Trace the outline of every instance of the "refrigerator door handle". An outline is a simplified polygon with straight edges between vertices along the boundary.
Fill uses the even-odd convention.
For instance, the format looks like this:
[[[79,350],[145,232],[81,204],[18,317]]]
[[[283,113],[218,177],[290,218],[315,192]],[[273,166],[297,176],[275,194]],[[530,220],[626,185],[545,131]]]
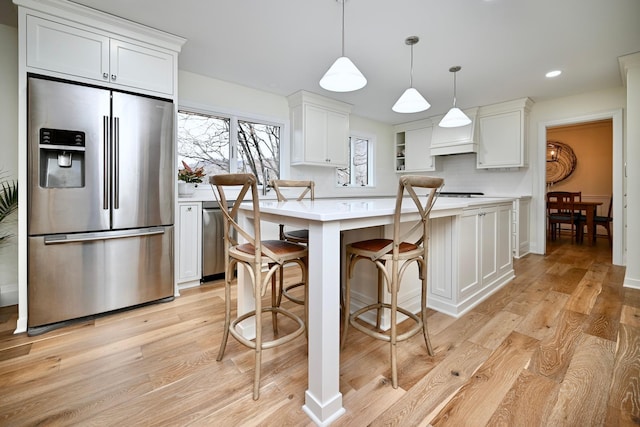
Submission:
[[[108,178],[109,164],[109,116],[103,116],[103,180],[103,210],[109,210],[109,182]]]
[[[150,228],[142,229],[133,231],[129,230],[116,231],[112,232],[83,233],[64,235],[50,235],[44,236],[44,241],[45,245],[94,241],[147,236],[163,234],[165,233],[165,227],[152,227]]]
[[[114,121],[114,131],[113,135],[114,141],[114,154],[113,158],[114,166],[114,203],[114,209],[119,209],[119,167],[120,163],[119,150],[119,118],[115,116]]]

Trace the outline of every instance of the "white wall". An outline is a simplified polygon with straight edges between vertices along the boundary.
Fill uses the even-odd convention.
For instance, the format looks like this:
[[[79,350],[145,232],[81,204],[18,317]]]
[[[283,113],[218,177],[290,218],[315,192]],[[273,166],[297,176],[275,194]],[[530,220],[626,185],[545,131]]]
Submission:
[[[243,115],[281,122],[286,124],[287,133],[281,137],[284,144],[289,144],[289,110],[288,101],[285,97],[184,71],[179,71],[179,103],[241,116]],[[354,188],[336,187],[335,170],[331,168],[304,166],[289,167],[287,162],[283,162],[282,176],[297,179],[310,179],[316,181],[316,197],[337,196],[335,197],[377,195],[395,195],[397,179],[393,171],[392,150],[393,133],[390,125],[351,115],[350,120],[351,131],[363,136],[373,137],[376,142],[376,186],[372,188]]]
[[[437,170],[428,174],[444,178],[445,184],[443,191],[452,192],[481,192],[493,196],[516,196],[532,194],[531,177],[530,168],[488,169],[476,169],[476,153],[469,153],[446,156],[439,156]]]
[[[636,261],[640,260],[640,222],[638,218],[640,211],[640,124],[637,120],[640,116],[640,52],[619,58],[626,84],[627,96],[626,124],[625,128],[626,134],[626,182],[624,203],[627,207],[626,239],[627,247],[627,268],[625,273],[624,286],[640,289],[640,264]]]
[[[289,113],[287,98],[266,92],[227,82],[210,78],[197,74],[181,70],[178,76],[178,86],[179,104],[183,102],[201,105],[212,109],[231,112],[238,115],[249,114],[288,121]]]
[[[4,178],[16,179],[18,174],[18,144],[17,125],[18,117],[17,113],[18,97],[18,39],[17,28],[0,24],[0,95],[0,128],[2,132],[0,136],[0,169],[3,173]],[[18,258],[17,238],[11,238],[6,245],[0,247],[0,306],[17,304]],[[13,214],[15,218],[10,218],[8,222],[3,224],[2,232],[17,235],[17,215]]]
[[[540,124],[553,123],[565,123],[578,122],[587,117],[596,117],[602,114],[607,115],[612,111],[623,109],[626,105],[626,95],[624,87],[619,87],[601,91],[586,93],[570,97],[559,98],[535,103],[530,111],[529,140],[530,166],[532,177],[533,195],[531,217],[531,243],[532,251],[536,253],[544,253],[545,209],[544,205],[545,179],[546,170],[544,154],[545,150],[540,148],[540,138],[544,139],[544,135],[540,135]],[[622,172],[620,168],[613,171],[621,180]],[[614,185],[617,180],[614,176]]]
[[[299,178],[308,177],[316,182],[316,197],[346,197],[351,196],[355,197],[376,196],[384,195],[389,196],[395,196],[397,189],[397,177],[394,171],[393,144],[393,131],[392,126],[357,116],[350,115],[350,129],[352,134],[372,138],[375,142],[375,162],[374,187],[344,187],[336,186],[335,168],[304,166],[291,167],[291,174],[293,178]]]

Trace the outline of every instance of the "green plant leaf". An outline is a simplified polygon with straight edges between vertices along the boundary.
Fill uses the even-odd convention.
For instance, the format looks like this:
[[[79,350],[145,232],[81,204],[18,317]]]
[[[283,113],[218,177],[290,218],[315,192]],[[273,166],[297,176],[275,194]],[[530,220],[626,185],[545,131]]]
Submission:
[[[17,210],[18,204],[18,185],[17,181],[8,181],[0,183],[0,223],[6,219],[12,213]],[[11,235],[0,235],[0,242],[9,237]]]

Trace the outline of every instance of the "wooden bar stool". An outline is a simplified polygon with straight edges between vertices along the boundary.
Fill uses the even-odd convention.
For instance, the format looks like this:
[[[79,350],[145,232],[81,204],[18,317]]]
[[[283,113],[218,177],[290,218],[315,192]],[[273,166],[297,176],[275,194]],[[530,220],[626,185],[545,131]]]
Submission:
[[[277,200],[281,202],[289,200],[285,194],[286,190],[293,189],[295,192],[294,196],[296,201],[309,200],[313,201],[315,197],[315,185],[314,181],[300,180],[276,180],[269,182],[276,192]],[[304,298],[298,298],[290,293],[293,289],[305,286],[304,282],[299,282],[291,284],[285,286],[283,279],[284,276],[282,268],[279,275],[279,285],[278,290],[272,288],[272,296],[275,300],[274,305],[279,307],[284,296],[291,301],[297,304],[305,305],[305,323],[308,318],[308,308],[305,303],[309,290],[305,287]],[[287,230],[284,224],[279,224],[279,236],[280,240],[307,245],[308,243],[308,229]],[[274,312],[274,326],[277,333],[277,320]]]
[[[274,305],[262,307],[262,298],[270,281],[273,288],[275,281],[275,275],[285,264],[295,263],[301,268],[303,280],[306,284],[308,276],[307,264],[308,252],[306,246],[281,240],[261,240],[259,202],[256,177],[251,174],[225,174],[210,176],[210,183],[223,213],[225,257],[225,321],[223,337],[217,358],[218,361],[222,361],[229,333],[242,344],[255,350],[255,367],[253,393],[253,399],[258,400],[259,394],[262,350],[272,348],[289,342],[304,333],[306,327],[302,319],[286,309]],[[253,284],[255,309],[231,320],[231,285],[235,277],[234,273],[236,266],[244,267]],[[278,336],[274,326],[274,335],[278,337],[268,341],[263,341],[261,314],[268,312],[283,315],[291,319],[297,324],[297,328],[286,335]],[[239,206],[249,190],[251,194],[251,202],[253,206],[253,233],[241,227],[236,221]],[[252,340],[245,338],[235,327],[243,321],[253,317],[255,322],[256,338]],[[236,200],[229,207],[224,189],[230,186],[241,188]],[[245,239],[248,243],[239,243],[235,237],[235,233]],[[263,264],[270,266],[263,272]]]
[[[393,239],[373,239],[351,243],[346,246],[346,259],[345,304],[341,347],[345,344],[349,325],[374,338],[389,342],[390,346],[391,374],[393,388],[398,388],[397,369],[397,342],[406,340],[422,331],[429,356],[434,354],[429,338],[426,320],[427,275],[428,244],[430,225],[429,216],[436,199],[437,191],[443,186],[443,179],[425,176],[404,175],[400,177],[396,201],[393,228]],[[371,262],[377,267],[378,273],[377,289],[378,299],[377,303],[368,305],[350,314],[350,287],[355,265],[362,260]],[[398,292],[405,270],[412,262],[417,262],[421,284],[421,308],[419,316],[404,308],[398,306]],[[402,234],[400,222],[403,201],[409,201],[417,207],[420,218]],[[397,330],[397,317],[398,311],[415,322],[412,328],[398,335]],[[376,326],[374,330],[358,321],[359,317],[370,310],[376,310]],[[380,323],[383,309],[390,309],[390,329],[386,332],[380,330]],[[385,282],[386,289],[390,294],[390,303],[383,302]],[[428,189],[426,196],[418,196],[415,189]],[[417,233],[417,237],[411,242],[404,241]],[[410,197],[404,198],[406,192]],[[387,266],[391,263],[390,272]]]

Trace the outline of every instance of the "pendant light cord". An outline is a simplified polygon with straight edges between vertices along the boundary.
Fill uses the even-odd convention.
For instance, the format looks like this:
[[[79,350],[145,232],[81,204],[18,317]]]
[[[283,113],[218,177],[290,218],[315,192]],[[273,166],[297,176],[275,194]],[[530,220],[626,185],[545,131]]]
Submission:
[[[453,104],[454,109],[456,106],[456,76],[457,72],[454,72],[454,89]]]
[[[411,44],[411,51],[410,68],[410,87],[413,87],[412,83],[413,69],[413,44]]]
[[[345,54],[345,12],[344,12],[346,0],[342,0],[342,55],[344,58]]]

